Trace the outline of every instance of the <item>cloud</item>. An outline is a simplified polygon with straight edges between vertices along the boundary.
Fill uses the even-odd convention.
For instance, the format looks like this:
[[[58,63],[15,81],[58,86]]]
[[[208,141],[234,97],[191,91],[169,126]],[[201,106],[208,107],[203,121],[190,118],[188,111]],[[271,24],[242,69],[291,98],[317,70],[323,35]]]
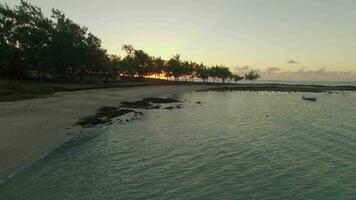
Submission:
[[[252,70],[258,73],[262,74],[263,72],[261,70],[254,68],[253,68],[248,65],[244,65],[246,66],[239,67],[235,67],[233,72],[240,75],[243,75],[248,73]]]
[[[277,67],[269,67],[271,68],[267,68],[265,71],[265,73],[273,73],[281,71],[281,69]]]
[[[234,73],[241,74],[245,74],[249,71],[251,70],[249,65],[245,65],[247,66],[239,67],[235,67],[234,69]]]
[[[355,80],[356,78],[356,72],[352,71],[342,71],[328,70],[327,67],[322,67],[318,69],[314,70],[309,70],[308,71],[306,67],[302,67],[295,71],[284,71],[279,68],[275,67],[271,67],[264,70],[263,69],[262,75],[263,79],[278,80],[323,80],[327,81],[350,80]]]
[[[263,80],[299,80],[310,81],[314,80],[325,81],[356,81],[356,71],[346,71],[330,70],[326,67],[317,68],[310,66],[304,66],[291,71],[292,70],[285,70],[276,66],[272,66],[264,69],[259,70],[255,68],[248,65],[243,66],[238,66],[234,68],[233,72],[237,74],[243,75],[253,70],[261,74]],[[316,70],[309,70],[314,69]]]
[[[250,69],[249,65],[245,65],[247,66],[239,67],[235,67],[236,72],[237,71],[239,71],[242,70],[240,71],[245,70],[249,70]]]
[[[287,64],[299,64],[301,62],[294,60],[291,60],[287,61]]]

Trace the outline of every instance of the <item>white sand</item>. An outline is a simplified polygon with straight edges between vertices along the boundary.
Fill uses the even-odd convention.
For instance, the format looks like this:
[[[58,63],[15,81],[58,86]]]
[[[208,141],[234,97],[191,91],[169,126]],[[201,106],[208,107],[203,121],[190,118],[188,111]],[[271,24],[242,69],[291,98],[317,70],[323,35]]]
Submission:
[[[208,87],[206,86],[182,86],[174,85],[170,86],[147,86],[127,88],[92,90],[73,92],[66,92],[58,93],[52,97],[19,101],[0,103],[0,180],[34,160],[38,159],[48,151],[65,141],[67,134],[78,130],[80,127],[72,127],[79,119],[94,114],[99,107],[106,106],[116,106],[122,101],[130,101],[139,100],[146,97],[151,97],[169,94],[174,94],[186,91],[191,91]]]

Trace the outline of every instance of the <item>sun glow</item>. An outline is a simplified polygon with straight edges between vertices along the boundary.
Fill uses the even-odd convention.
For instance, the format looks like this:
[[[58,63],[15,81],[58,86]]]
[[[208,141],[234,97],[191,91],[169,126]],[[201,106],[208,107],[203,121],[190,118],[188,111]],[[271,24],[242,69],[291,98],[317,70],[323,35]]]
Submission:
[[[158,74],[154,74],[145,76],[146,78],[159,79],[166,79],[166,77],[165,73],[162,73]]]

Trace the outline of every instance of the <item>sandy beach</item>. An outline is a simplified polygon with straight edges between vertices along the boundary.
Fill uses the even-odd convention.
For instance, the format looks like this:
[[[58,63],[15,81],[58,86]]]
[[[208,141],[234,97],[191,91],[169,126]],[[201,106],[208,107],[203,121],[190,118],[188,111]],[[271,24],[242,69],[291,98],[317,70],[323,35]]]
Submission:
[[[162,86],[147,86],[127,88],[106,89],[71,92],[61,92],[49,97],[22,101],[17,101],[0,103],[0,180],[6,177],[42,156],[47,152],[64,142],[68,134],[79,130],[81,128],[73,125],[81,118],[94,114],[99,107],[106,106],[116,106],[122,101],[130,101],[139,100],[143,98],[172,94],[188,91],[207,89],[209,86],[202,86],[164,85]]]

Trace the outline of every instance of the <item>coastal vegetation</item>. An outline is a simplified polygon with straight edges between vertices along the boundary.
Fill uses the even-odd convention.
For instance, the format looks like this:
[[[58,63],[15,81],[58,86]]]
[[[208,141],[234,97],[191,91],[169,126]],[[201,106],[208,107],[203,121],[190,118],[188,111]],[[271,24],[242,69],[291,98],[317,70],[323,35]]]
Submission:
[[[151,56],[143,50],[139,50],[130,45],[123,45],[122,50],[126,52],[126,56],[122,57],[110,54],[102,46],[101,40],[87,29],[88,28],[77,23],[68,18],[64,13],[56,9],[52,9],[52,13],[50,17],[46,17],[40,8],[22,0],[19,5],[11,8],[7,5],[0,4],[0,77],[4,79],[13,80],[35,80],[44,82],[48,81],[57,82],[104,83],[120,80],[142,80],[148,78],[157,78],[179,81],[192,81],[200,79],[203,82],[216,82],[227,83],[236,82],[243,79],[252,80],[259,78],[258,73],[252,71],[250,75],[241,76],[237,74],[232,73],[228,67],[221,65],[217,65],[208,67],[202,63],[182,60],[180,55],[175,55],[166,61],[160,57]]]
[[[251,81],[252,83],[253,84],[255,80],[259,79],[260,78],[260,74],[258,72],[251,70],[253,71],[251,71],[245,75],[245,79]]]

